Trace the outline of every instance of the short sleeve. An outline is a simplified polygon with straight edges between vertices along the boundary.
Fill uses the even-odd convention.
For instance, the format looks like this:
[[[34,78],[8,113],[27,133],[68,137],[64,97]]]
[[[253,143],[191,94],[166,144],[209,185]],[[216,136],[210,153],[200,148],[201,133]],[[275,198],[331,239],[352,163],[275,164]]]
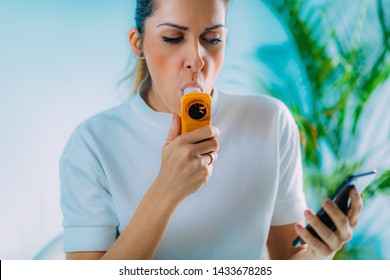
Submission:
[[[73,143],[66,148],[60,160],[61,201],[61,207],[63,214],[64,240],[64,251],[69,252],[92,251],[107,251],[116,240],[117,234],[118,219],[114,209],[112,197],[109,191],[106,180],[101,171],[91,168],[92,164],[88,164],[87,157],[83,157],[83,152],[77,152],[70,147]]]
[[[301,153],[299,131],[297,126],[289,110],[282,121],[279,142],[279,165],[278,188],[274,211],[271,223],[274,226],[290,224],[304,220],[303,212],[307,209],[303,187],[303,177]]]

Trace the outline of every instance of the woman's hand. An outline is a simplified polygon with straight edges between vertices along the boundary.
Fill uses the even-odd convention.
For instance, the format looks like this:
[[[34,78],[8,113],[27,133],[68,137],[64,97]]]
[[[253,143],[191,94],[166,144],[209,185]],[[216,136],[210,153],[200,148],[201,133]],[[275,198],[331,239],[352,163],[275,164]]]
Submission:
[[[185,134],[181,135],[181,117],[174,113],[174,119],[162,152],[162,161],[159,173],[155,181],[155,184],[174,200],[179,202],[191,194],[199,190],[209,179],[212,174],[213,164],[218,158],[217,152],[219,148],[219,144],[217,138],[219,135],[219,130],[213,126],[207,126]]]
[[[296,224],[296,230],[298,234],[307,244],[307,248],[304,259],[332,259],[336,252],[342,248],[343,244],[351,240],[353,233],[353,228],[357,225],[360,214],[363,207],[362,197],[354,187],[350,192],[351,202],[350,208],[346,215],[339,209],[336,203],[328,199],[323,202],[323,207],[325,211],[333,221],[336,227],[336,231],[334,232],[321,222],[318,217],[309,210],[305,210],[305,216],[311,226],[317,233],[321,237],[322,241],[315,237],[305,228],[302,225]]]

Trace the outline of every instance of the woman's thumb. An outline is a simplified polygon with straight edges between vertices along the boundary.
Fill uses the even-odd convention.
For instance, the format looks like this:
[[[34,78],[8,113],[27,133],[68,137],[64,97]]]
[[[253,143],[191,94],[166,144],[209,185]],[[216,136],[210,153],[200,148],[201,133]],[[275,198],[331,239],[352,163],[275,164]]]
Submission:
[[[175,139],[176,137],[180,136],[181,132],[181,117],[175,113],[173,113],[173,121],[169,131],[167,139],[167,143],[169,143]]]

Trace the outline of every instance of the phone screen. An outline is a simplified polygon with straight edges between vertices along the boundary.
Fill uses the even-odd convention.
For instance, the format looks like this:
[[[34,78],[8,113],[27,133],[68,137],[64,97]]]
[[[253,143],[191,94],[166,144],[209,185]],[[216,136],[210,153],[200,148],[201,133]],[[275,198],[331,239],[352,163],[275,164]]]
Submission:
[[[359,193],[362,193],[365,188],[371,183],[375,176],[377,172],[376,170],[372,170],[367,172],[356,174],[351,175],[346,178],[335,191],[330,198],[331,198],[346,215],[350,206],[350,202],[349,193],[352,188],[355,187]],[[336,230],[334,223],[326,213],[322,207],[316,214],[322,222],[334,231]],[[292,246],[297,247],[306,244],[299,236],[293,241]],[[307,224],[306,229],[313,234],[316,238],[321,239],[311,226]]]

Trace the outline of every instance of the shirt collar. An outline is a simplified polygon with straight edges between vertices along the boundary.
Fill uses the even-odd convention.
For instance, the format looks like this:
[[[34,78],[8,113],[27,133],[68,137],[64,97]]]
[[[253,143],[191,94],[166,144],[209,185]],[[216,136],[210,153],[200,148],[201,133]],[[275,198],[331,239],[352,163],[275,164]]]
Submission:
[[[140,93],[140,91],[145,82],[145,79],[138,87],[136,92],[134,96],[130,97],[128,101],[128,104],[131,110],[140,118],[156,128],[163,129],[165,130],[171,126],[172,122],[173,114],[164,112],[159,112],[154,110],[145,102]],[[218,109],[219,95],[218,91],[214,86],[212,93],[212,118],[215,116]]]

